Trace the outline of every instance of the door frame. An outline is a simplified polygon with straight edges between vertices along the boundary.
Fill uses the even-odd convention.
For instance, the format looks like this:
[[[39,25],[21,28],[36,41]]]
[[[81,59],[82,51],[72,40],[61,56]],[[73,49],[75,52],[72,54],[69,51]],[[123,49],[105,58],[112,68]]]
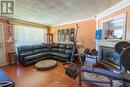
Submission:
[[[5,49],[5,38],[4,34],[5,36],[4,31],[4,24],[2,23],[0,23],[1,26],[2,24],[2,31],[3,39],[2,37],[3,41],[2,44],[3,42],[2,46],[3,44],[3,50],[4,60],[4,64],[1,64],[0,66],[6,65],[6,59],[7,61],[6,56],[5,52],[6,54]]]

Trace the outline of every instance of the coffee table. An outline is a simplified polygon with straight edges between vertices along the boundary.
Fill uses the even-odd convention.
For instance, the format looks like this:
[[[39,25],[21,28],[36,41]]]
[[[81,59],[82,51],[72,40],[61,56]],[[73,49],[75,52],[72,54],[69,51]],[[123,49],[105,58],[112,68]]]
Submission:
[[[44,60],[40,61],[35,64],[35,68],[39,70],[45,70],[54,68],[57,64],[58,63],[54,60]]]

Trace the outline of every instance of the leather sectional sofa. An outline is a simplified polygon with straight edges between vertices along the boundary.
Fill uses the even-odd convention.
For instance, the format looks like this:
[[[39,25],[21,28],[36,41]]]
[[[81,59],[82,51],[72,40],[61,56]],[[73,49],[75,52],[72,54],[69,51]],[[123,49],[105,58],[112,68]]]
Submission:
[[[53,44],[49,49],[47,44],[36,45],[30,46],[23,46],[17,47],[18,55],[18,57],[19,63],[25,66],[28,65],[33,64],[41,60],[48,59],[53,59],[63,61],[69,61],[72,55],[73,45],[74,44],[66,44],[57,43]]]

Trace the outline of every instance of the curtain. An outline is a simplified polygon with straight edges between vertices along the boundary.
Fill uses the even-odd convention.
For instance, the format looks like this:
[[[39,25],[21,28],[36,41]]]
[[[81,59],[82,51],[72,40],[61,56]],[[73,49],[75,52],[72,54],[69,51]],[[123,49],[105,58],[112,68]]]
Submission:
[[[47,29],[45,29],[34,27],[19,25],[14,25],[14,30],[15,44],[16,46],[29,45],[34,45],[44,43],[46,43],[46,35]]]

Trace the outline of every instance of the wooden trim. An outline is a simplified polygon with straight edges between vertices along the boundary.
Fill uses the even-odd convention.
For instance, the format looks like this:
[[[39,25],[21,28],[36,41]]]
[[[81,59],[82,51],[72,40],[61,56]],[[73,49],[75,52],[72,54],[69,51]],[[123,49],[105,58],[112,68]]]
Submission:
[[[14,18],[1,17],[0,20],[7,20],[14,25],[20,25],[18,24],[29,26],[42,28],[45,29],[43,28],[48,29],[49,29],[49,26],[47,25],[37,23],[33,22],[31,22],[27,21]]]
[[[2,23],[0,23],[1,26],[2,24],[2,36],[3,34],[2,40],[3,50],[4,60],[4,64],[6,64],[7,59],[6,61],[6,56],[5,43],[5,37],[4,28],[4,24]]]
[[[10,22],[15,25],[21,24],[24,25],[35,27],[46,28],[47,30],[49,26],[43,24],[33,23],[35,22],[30,22],[22,20],[16,19],[9,19]]]
[[[100,19],[111,14],[120,10],[126,8],[130,6],[130,0],[122,0],[122,1],[111,7],[104,11],[100,13],[96,16],[98,20],[99,19]]]

